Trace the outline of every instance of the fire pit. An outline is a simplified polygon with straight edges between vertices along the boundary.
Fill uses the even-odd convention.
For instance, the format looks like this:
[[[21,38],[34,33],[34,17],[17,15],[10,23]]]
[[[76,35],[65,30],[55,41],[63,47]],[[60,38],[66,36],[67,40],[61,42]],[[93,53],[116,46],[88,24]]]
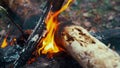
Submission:
[[[68,8],[68,7],[72,2],[72,0],[50,0],[48,1],[47,1],[45,6],[41,14],[40,18],[37,23],[34,29],[24,30],[23,30],[21,26],[20,26],[16,23],[14,21],[9,14],[10,13],[6,13],[6,15],[11,21],[12,25],[13,25],[18,29],[16,33],[20,33],[22,34],[18,34],[17,37],[11,38],[13,39],[9,42],[7,41],[8,35],[8,34],[4,37],[3,41],[1,40],[0,39],[1,43],[0,55],[1,53],[0,62],[0,67],[3,68],[7,68],[11,67],[16,68],[22,67],[27,68],[73,68],[98,68],[102,67],[100,68],[116,67],[116,68],[120,66],[120,58],[118,54],[118,53],[106,46],[109,42],[110,43],[113,45],[117,46],[120,42],[116,41],[112,41],[120,39],[120,31],[119,29],[111,30],[100,32],[90,33],[83,28],[72,23],[60,23],[58,20],[59,14],[61,13]],[[6,12],[7,12],[7,10],[3,10],[4,8],[1,7],[1,9]],[[113,32],[115,32],[111,35],[108,35]],[[101,56],[97,54],[101,54],[103,56]],[[12,34],[12,35],[16,36],[13,34]]]

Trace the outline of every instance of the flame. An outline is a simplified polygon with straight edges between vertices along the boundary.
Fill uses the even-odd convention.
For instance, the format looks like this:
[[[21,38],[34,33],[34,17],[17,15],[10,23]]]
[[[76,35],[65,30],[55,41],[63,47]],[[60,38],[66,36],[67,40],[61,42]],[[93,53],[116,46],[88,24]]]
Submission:
[[[7,38],[5,37],[2,43],[1,48],[5,48],[8,44],[7,42]]]
[[[56,44],[54,40],[54,35],[58,25],[58,15],[66,9],[67,9],[67,8],[70,4],[72,1],[73,0],[68,0],[67,2],[59,11],[55,12],[50,11],[45,21],[46,25],[47,31],[45,38],[42,39],[42,46],[38,51],[40,55],[40,52],[42,52],[42,54],[47,54],[47,53],[51,54],[56,53],[62,50],[56,45]]]
[[[7,39],[9,34],[7,34],[3,40],[2,44],[1,44],[0,48],[4,48],[8,46],[9,45],[7,44],[12,45],[16,42],[16,38],[14,38],[16,37],[12,38],[12,40],[8,42]]]

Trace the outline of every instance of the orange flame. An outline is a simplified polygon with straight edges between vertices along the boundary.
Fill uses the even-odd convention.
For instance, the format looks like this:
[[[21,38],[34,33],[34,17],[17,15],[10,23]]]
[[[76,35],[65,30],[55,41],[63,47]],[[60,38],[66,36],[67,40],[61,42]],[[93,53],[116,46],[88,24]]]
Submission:
[[[5,48],[8,44],[7,42],[7,38],[5,37],[2,43],[1,48]]]
[[[73,0],[68,0],[68,1],[59,11],[55,12],[50,11],[45,21],[47,28],[46,26],[47,30],[47,33],[45,37],[45,38],[42,39],[42,47],[37,51],[39,51],[39,55],[41,51],[43,55],[44,54],[50,53],[48,54],[56,53],[60,51],[61,51],[59,47],[58,48],[54,40],[54,35],[57,28],[58,22],[58,15],[66,9],[67,9],[67,8],[70,4],[72,1]]]
[[[7,44],[12,45],[16,42],[16,38],[14,38],[16,37],[12,38],[12,40],[8,42],[7,40],[8,36],[7,34],[3,40],[2,44],[1,44],[0,48],[4,48],[8,46],[9,45]]]

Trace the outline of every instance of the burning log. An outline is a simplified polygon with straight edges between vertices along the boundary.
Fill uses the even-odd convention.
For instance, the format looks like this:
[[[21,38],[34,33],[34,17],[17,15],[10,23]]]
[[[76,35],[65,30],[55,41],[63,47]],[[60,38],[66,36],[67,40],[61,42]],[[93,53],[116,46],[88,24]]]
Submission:
[[[89,34],[87,30],[79,26],[78,26],[71,24],[61,24],[63,25],[59,25],[59,27],[56,32],[55,36],[55,40],[57,44],[57,45],[61,45],[59,46],[65,49],[65,51],[69,52],[72,57],[78,61],[80,65],[84,68],[120,68],[120,56],[114,51],[101,42],[91,35]]]
[[[53,5],[55,2],[52,0],[51,0],[47,1],[47,2],[43,10],[45,10],[43,12],[43,16],[42,14],[37,24],[30,35],[25,43],[25,45],[26,45],[28,46],[24,47],[21,53],[19,58],[14,62],[12,66],[14,66],[14,68],[17,68],[26,64],[26,63],[30,58],[31,57],[33,52],[37,49],[37,46],[42,38],[43,38],[45,31],[47,27],[45,27],[45,20],[48,15],[50,11],[56,11],[57,12],[61,7],[64,1],[65,0],[59,1],[57,2],[61,2],[58,6],[60,7],[56,8],[58,7],[53,7],[57,5],[58,4]],[[59,13],[54,16],[57,17],[55,16],[59,14]],[[53,4],[51,4],[52,2]],[[56,1],[58,0],[55,0]]]

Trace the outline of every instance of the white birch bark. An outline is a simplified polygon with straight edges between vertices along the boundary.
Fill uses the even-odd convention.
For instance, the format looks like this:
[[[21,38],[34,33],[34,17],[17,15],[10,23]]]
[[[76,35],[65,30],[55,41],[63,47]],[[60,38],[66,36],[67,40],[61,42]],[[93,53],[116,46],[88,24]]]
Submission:
[[[66,49],[67,53],[71,53],[70,54],[76,61],[78,61],[81,66],[83,66],[83,68],[120,68],[120,57],[117,53],[117,52],[114,51],[101,42],[91,35],[89,34],[87,30],[79,26],[73,25],[69,25],[71,26],[61,26],[62,28],[63,29],[59,29],[59,27],[56,33],[56,39],[57,39],[56,43],[59,44],[61,44],[59,45]]]

